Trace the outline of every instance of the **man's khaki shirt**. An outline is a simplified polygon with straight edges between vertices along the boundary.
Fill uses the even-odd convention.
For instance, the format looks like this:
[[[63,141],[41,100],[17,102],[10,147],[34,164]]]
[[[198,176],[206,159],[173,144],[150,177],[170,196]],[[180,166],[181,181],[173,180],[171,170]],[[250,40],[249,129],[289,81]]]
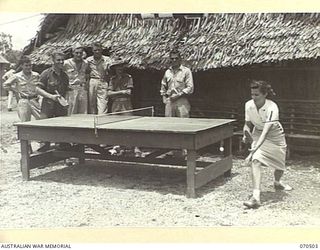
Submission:
[[[24,98],[32,97],[37,95],[36,90],[37,84],[39,83],[39,79],[40,77],[38,73],[32,71],[30,75],[27,75],[22,72],[24,71],[22,71],[15,74],[14,74],[8,79],[4,82],[3,87],[6,89],[10,90],[10,89],[18,93],[19,93],[20,97],[26,97]]]

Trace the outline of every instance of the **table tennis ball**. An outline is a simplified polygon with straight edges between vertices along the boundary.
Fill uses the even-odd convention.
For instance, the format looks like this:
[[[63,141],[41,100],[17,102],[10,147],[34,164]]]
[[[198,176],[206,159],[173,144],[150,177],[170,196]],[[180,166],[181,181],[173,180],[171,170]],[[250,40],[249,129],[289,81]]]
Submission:
[[[224,147],[221,146],[219,149],[221,153],[222,152],[224,151]]]

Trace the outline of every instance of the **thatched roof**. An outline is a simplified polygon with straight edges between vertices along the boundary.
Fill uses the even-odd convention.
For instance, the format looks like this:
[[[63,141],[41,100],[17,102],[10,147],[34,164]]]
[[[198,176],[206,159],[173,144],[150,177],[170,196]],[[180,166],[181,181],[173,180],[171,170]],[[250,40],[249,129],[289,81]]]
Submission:
[[[110,48],[112,55],[121,57],[130,61],[131,65],[138,68],[148,68],[163,69],[167,66],[168,60],[167,55],[171,48],[178,45],[189,66],[195,71],[215,68],[247,65],[259,63],[265,63],[297,59],[312,59],[320,57],[320,14],[271,14],[246,14],[209,14],[197,19],[187,20],[183,18],[149,19],[142,19],[140,15],[118,14],[81,14],[61,15],[53,14],[47,15],[37,38],[34,43],[38,48],[33,49],[31,56],[35,64],[50,64],[50,55],[53,50],[58,49],[65,51],[78,41],[89,47],[93,41],[101,41],[105,46]]]

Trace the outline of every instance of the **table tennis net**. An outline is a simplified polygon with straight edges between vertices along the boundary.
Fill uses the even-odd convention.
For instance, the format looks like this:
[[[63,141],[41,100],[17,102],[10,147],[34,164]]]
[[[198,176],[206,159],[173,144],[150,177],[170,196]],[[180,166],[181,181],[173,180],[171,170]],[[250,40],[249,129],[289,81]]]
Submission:
[[[114,112],[105,114],[97,115],[94,116],[94,127],[96,128],[102,125],[112,123],[128,120],[135,119],[140,118],[138,117],[154,116],[154,108],[152,105],[151,107],[147,107],[143,108],[135,109],[124,111]]]

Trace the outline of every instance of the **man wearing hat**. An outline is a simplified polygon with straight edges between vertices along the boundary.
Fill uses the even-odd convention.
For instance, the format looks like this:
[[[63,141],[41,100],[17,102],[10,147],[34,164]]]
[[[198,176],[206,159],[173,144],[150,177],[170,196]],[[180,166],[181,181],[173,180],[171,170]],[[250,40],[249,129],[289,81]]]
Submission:
[[[111,75],[107,93],[109,98],[110,97],[112,101],[111,112],[118,112],[132,110],[132,105],[131,98],[133,86],[133,81],[131,75],[125,72],[125,68],[128,64],[126,61],[119,59],[110,64],[110,71]],[[136,157],[140,157],[142,153],[138,147],[134,147],[134,152]],[[131,114],[126,113],[127,116]],[[114,149],[118,147],[117,145]]]
[[[111,112],[117,112],[131,110],[132,108],[131,96],[133,87],[133,81],[131,75],[124,72],[124,68],[127,66],[127,62],[119,59],[110,64],[110,68],[111,76],[108,88],[108,97],[111,97],[112,103]]]
[[[69,78],[70,91],[68,91],[67,95],[68,105],[69,103],[68,111],[68,115],[75,114],[86,114],[88,109],[88,93],[87,93],[89,81],[89,75],[90,71],[88,62],[83,59],[83,55],[84,49],[82,45],[78,42],[77,42],[72,49],[73,57],[69,59],[64,62],[64,70],[67,74]]]
[[[108,67],[111,62],[110,57],[102,55],[103,48],[101,43],[95,42],[92,46],[93,56],[91,56],[86,59],[89,64],[90,69],[89,92],[89,114],[100,114],[107,113],[107,93]]]

